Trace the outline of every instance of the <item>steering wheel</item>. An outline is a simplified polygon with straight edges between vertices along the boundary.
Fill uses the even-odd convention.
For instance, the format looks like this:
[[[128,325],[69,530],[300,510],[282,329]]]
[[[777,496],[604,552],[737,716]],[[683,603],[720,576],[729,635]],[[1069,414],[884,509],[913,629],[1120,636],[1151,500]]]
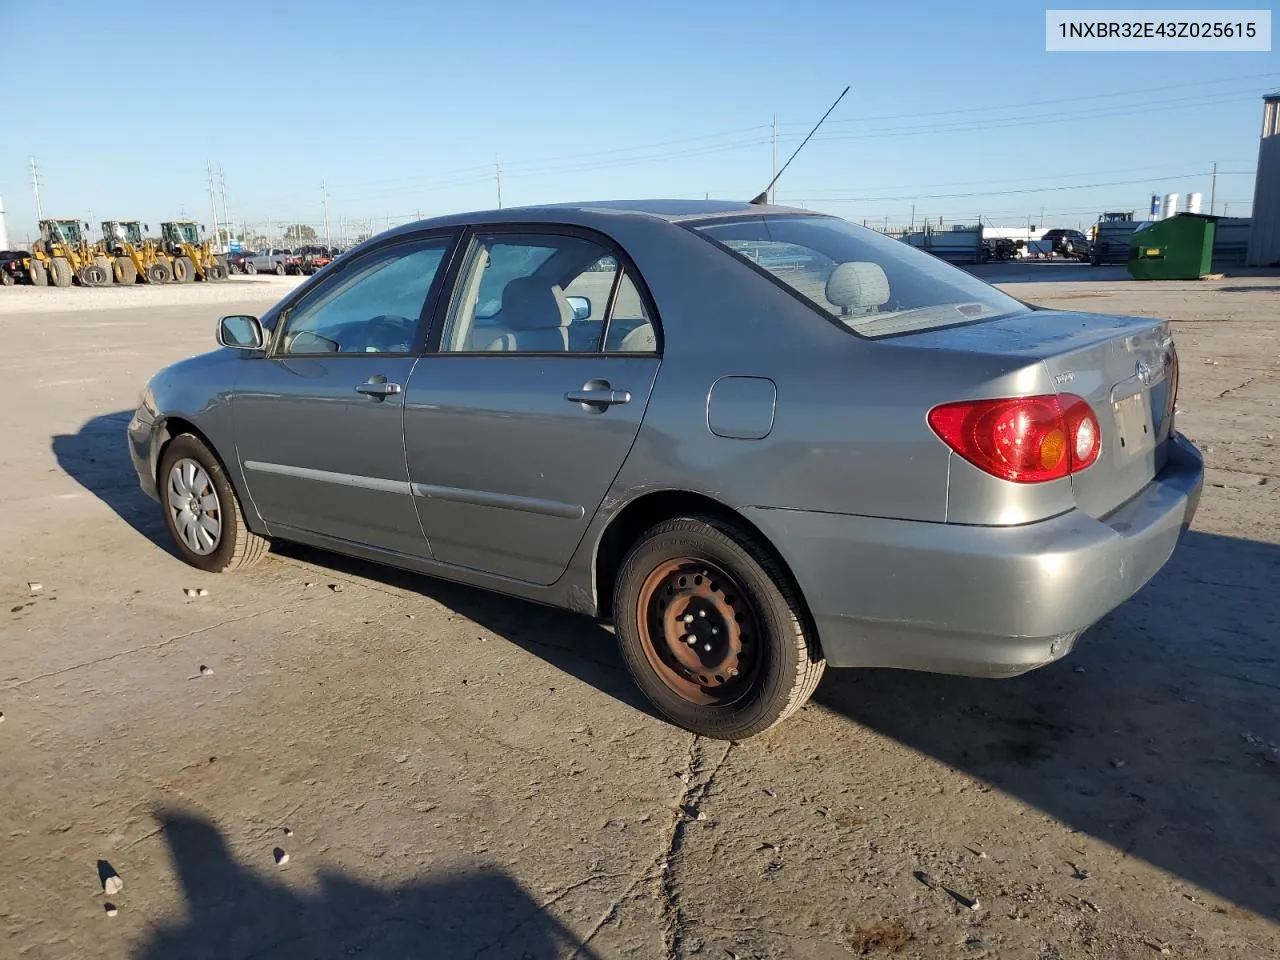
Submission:
[[[375,346],[375,352],[406,353],[411,350],[416,323],[408,318],[396,315],[380,315],[370,319],[367,323],[367,331],[366,346]]]

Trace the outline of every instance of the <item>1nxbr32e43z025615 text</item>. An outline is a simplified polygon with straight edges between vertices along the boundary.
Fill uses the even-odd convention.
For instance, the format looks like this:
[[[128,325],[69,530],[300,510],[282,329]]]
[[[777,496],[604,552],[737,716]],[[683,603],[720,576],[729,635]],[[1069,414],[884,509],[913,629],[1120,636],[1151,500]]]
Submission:
[[[1271,10],[1187,10],[1046,10],[1046,51],[1103,52],[1145,51],[1158,52],[1269,52],[1271,48]]]

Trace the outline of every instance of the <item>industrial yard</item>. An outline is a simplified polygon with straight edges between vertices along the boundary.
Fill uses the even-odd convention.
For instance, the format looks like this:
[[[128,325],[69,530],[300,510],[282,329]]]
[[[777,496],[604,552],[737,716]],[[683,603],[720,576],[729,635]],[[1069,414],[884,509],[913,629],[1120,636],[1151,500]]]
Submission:
[[[699,739],[657,720],[633,691],[609,634],[586,619],[305,549],[283,547],[251,574],[209,576],[173,556],[157,505],[138,490],[123,438],[140,386],[158,366],[211,347],[218,314],[262,311],[300,281],[266,276],[156,289],[10,289],[0,293],[0,327],[26,349],[3,360],[3,440],[0,586],[7,622],[0,685],[0,777],[6,785],[0,955],[17,958],[380,957],[1097,957],[1280,958],[1280,816],[1280,662],[1274,649],[1280,605],[1280,365],[1274,340],[1280,278],[1250,273],[1203,282],[1133,282],[1123,267],[1009,263],[974,269],[1019,297],[1054,308],[1170,317],[1183,363],[1177,424],[1206,454],[1208,479],[1195,525],[1167,568],[1059,663],[1014,680],[969,680],[891,671],[829,671],[808,708],[771,734],[738,745]]]

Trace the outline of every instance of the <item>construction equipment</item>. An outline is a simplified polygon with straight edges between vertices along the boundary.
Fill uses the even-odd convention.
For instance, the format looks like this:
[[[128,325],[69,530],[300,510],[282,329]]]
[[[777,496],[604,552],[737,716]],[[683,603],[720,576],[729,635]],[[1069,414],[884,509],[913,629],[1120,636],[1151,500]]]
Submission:
[[[138,221],[102,221],[101,225],[102,237],[100,248],[109,261],[116,283],[131,284],[139,281],[149,283],[165,283],[173,279],[173,272],[168,259],[161,258],[158,254],[154,242],[143,238],[143,231],[151,229]]]
[[[194,221],[169,221],[161,223],[161,254],[169,258],[174,281],[186,283],[196,280],[226,280],[229,272],[224,259],[214,254],[210,242],[198,239],[201,230]]]
[[[113,282],[110,261],[87,241],[88,223],[77,220],[62,220],[48,219],[39,221],[40,239],[33,245],[29,276],[33,284],[39,286],[50,284],[65,288],[77,280],[85,286],[105,286]]]

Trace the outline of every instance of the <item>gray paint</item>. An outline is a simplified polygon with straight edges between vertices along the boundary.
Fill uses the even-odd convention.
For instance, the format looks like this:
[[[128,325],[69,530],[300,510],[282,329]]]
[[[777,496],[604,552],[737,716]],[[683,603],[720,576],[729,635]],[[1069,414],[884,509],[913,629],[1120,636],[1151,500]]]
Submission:
[[[1247,266],[1271,266],[1280,263],[1280,95],[1273,95],[1264,98],[1264,112],[1252,208],[1252,223],[1246,261]]]
[[[258,352],[216,351],[161,371],[149,385],[155,413],[140,412],[128,435],[144,489],[154,486],[154,455],[165,439],[165,418],[181,415],[204,431],[228,467],[253,530],[588,613],[608,603],[597,595],[596,554],[610,522],[650,493],[680,491],[703,495],[755,524],[793,570],[832,665],[884,665],[1000,675],[1018,672],[1065,653],[1080,632],[1133,592],[1162,564],[1196,509],[1202,475],[1198,454],[1164,422],[1152,457],[1123,467],[1102,461],[1074,479],[1029,487],[998,481],[954,456],[926,425],[931,406],[960,399],[1054,391],[1055,378],[1088,398],[1110,434],[1109,396],[1137,362],[1162,355],[1168,325],[1148,319],[1032,311],[988,322],[876,341],[857,339],[749,267],[673,221],[694,216],[772,215],[780,209],[665,200],[654,203],[536,207],[450,217],[397,229],[363,244],[262,316],[265,329],[274,330],[282,310],[360,261],[363,252],[422,232],[471,222],[564,224],[604,232],[631,257],[658,306],[663,356],[362,354],[276,360]],[[631,400],[599,410],[571,398],[599,380]],[[403,385],[404,391],[381,400],[360,395],[354,389],[376,375]]]

